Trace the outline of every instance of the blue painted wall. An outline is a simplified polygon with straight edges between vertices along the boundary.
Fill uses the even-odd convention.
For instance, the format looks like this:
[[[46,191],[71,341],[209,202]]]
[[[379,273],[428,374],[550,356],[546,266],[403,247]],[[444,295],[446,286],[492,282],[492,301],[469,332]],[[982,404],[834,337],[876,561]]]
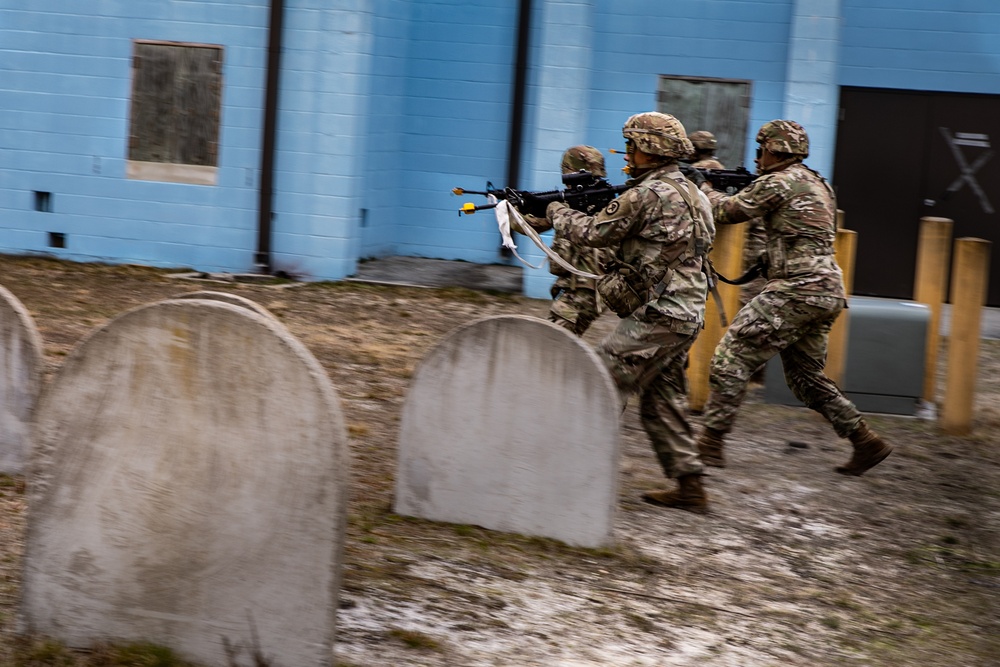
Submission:
[[[251,269],[255,235],[255,193],[261,114],[265,0],[217,3],[143,1],[49,2],[44,7],[15,0],[0,0],[0,163],[0,252],[42,252],[83,261],[99,260],[234,271]],[[221,44],[225,46],[222,126],[217,187],[127,180],[125,174],[133,38]],[[34,191],[51,192],[51,212],[34,211]],[[66,234],[65,250],[49,247],[48,232]]]
[[[90,0],[49,0],[42,10],[20,0],[0,0],[0,252],[41,252],[84,261],[100,260],[237,272],[254,270],[268,0]],[[486,0],[287,0],[274,196],[273,267],[307,279],[338,279],[354,273],[358,259],[395,254],[504,263],[492,214],[459,217],[451,188],[506,184],[518,3]],[[522,186],[547,189],[558,185],[558,157],[569,144],[621,147],[620,125],[630,114],[655,108],[658,75],[746,79],[753,83],[745,163],[752,163],[753,135],[762,123],[781,116],[801,119],[814,139],[810,164],[829,174],[835,137],[838,85],[988,93],[1000,92],[1000,6],[993,0],[689,0],[683,3],[650,3],[637,0],[535,0],[532,21],[528,102],[520,169]],[[133,38],[220,44],[225,50],[218,186],[196,186],[125,179]],[[544,298],[551,280],[546,270],[525,272],[525,293]],[[34,191],[52,192],[52,212],[35,211]],[[611,181],[622,182],[620,157],[606,153]],[[49,247],[49,232],[66,234],[66,249]],[[522,238],[521,248],[531,261],[541,258]]]
[[[877,3],[858,0],[844,0],[840,84],[848,86],[998,94],[1000,89],[1000,4],[994,0],[881,0]]]

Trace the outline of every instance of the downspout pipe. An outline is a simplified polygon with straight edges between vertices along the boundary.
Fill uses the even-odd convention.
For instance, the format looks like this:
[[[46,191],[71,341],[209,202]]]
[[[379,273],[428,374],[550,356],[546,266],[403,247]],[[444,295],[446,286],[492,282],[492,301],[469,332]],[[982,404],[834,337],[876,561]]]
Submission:
[[[519,175],[522,150],[528,69],[528,61],[532,6],[531,0],[519,0],[517,38],[510,122],[511,130],[508,148],[508,165],[506,182],[509,187],[518,188]]]
[[[262,273],[271,274],[273,270],[271,252],[273,209],[273,189],[280,65],[283,32],[284,0],[270,0],[270,11],[268,29],[268,55],[267,59],[261,158],[260,165],[261,180],[259,189],[257,250],[255,256],[255,264]]]

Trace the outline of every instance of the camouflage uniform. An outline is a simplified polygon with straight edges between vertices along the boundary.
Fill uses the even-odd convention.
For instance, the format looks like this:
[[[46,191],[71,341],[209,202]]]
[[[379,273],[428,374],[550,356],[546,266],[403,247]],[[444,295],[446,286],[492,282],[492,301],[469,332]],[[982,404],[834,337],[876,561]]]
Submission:
[[[549,263],[550,272],[557,277],[551,289],[553,298],[548,319],[581,337],[603,311],[594,280],[578,277],[555,263]],[[601,274],[605,265],[612,256],[610,250],[594,248],[582,248],[571,243],[564,233],[557,230],[553,238],[552,249],[571,265],[587,273]],[[591,146],[575,146],[565,152],[562,159],[561,168],[563,174],[584,170],[603,178],[606,174],[603,156],[599,150]]]
[[[695,161],[691,163],[691,166],[701,169],[724,169],[723,164],[716,159],[714,152],[717,147],[717,140],[713,134],[704,130],[700,130],[690,134],[689,138],[695,149]]]
[[[848,474],[860,474],[889,454],[890,448],[868,430],[858,409],[824,373],[829,331],[846,302],[841,271],[835,260],[836,208],[833,191],[821,176],[801,163],[802,155],[808,155],[808,140],[802,127],[792,121],[773,121],[762,127],[757,139],[777,160],[752,185],[732,196],[709,192],[716,224],[736,224],[760,217],[766,229],[767,281],[764,290],[739,311],[716,350],[711,363],[710,395],[702,417],[706,430],[699,444],[705,456],[717,443],[721,460],[721,436],[730,431],[752,374],[777,353],[781,355],[788,385],[799,400],[828,419],[839,436],[879,443],[881,458],[860,470],[837,469]]]
[[[644,291],[647,302],[621,321],[615,331],[603,340],[598,349],[625,401],[630,393],[640,393],[640,416],[661,466],[668,477],[700,476],[702,468],[687,415],[687,384],[684,370],[687,354],[703,324],[708,283],[702,268],[714,234],[708,200],[694,187],[687,195],[698,209],[697,219],[677,188],[690,186],[674,160],[665,159],[646,173],[628,182],[632,186],[593,217],[573,210],[561,202],[551,203],[546,212],[557,230],[565,233],[573,244],[617,249],[618,260],[635,268],[651,288]],[[641,132],[644,118],[676,128],[673,145],[663,137],[654,138],[669,145],[655,148],[667,157],[686,155],[690,149],[681,124],[666,114],[640,114],[629,119],[624,135],[632,124]],[[703,241],[699,250],[691,254],[692,234]],[[676,266],[669,271],[670,257],[676,257]]]
[[[765,250],[766,234],[763,221],[759,218],[755,218],[747,223],[746,236],[744,247],[743,258],[744,271],[748,270],[754,265]],[[717,141],[714,135],[707,131],[701,130],[691,134],[689,137],[696,150],[696,158],[700,155],[704,156],[692,163],[693,167],[704,169],[725,169],[724,165],[715,158],[714,152],[717,148]],[[744,305],[762,290],[765,282],[763,278],[758,278],[743,286],[740,291],[740,306]]]

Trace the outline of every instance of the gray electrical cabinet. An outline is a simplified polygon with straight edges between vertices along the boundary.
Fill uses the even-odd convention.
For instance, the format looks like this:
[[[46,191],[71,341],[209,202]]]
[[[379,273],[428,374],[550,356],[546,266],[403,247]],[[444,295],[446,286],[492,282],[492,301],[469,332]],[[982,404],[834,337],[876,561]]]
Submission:
[[[926,305],[908,301],[867,297],[850,297],[848,312],[849,318],[846,360],[841,388],[862,412],[914,415],[919,410],[923,388],[927,336],[930,320],[930,309]],[[802,405],[786,385],[780,357],[775,357],[766,365],[764,402],[788,405]]]

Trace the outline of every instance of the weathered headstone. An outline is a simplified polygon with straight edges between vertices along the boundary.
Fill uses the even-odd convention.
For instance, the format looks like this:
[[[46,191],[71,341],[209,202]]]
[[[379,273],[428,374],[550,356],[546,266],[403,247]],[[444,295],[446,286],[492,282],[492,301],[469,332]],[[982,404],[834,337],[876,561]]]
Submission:
[[[185,292],[176,295],[171,298],[178,299],[207,299],[220,301],[247,308],[264,316],[273,318],[274,314],[263,306],[248,298],[238,295],[226,292],[207,290],[199,290],[201,291]]]
[[[0,473],[17,474],[24,472],[30,449],[30,418],[40,389],[43,366],[43,343],[31,315],[16,297],[5,288],[0,287],[0,450]]]
[[[598,546],[611,542],[617,495],[620,402],[612,379],[596,354],[576,337],[552,323],[526,316],[504,316],[482,319],[452,332],[422,360],[412,381],[403,410],[398,453],[395,511],[401,514],[454,523],[473,524],[502,531],[550,537],[578,546]]]
[[[243,307],[214,300],[168,300],[131,310],[91,334],[74,351],[39,398],[23,584],[22,631],[55,637],[77,647],[103,640],[148,641],[164,645],[199,663],[228,667],[227,646],[241,650],[240,664],[252,664],[253,649],[280,666],[331,664],[344,529],[348,460],[347,439],[336,391],[312,354],[279,323]]]

